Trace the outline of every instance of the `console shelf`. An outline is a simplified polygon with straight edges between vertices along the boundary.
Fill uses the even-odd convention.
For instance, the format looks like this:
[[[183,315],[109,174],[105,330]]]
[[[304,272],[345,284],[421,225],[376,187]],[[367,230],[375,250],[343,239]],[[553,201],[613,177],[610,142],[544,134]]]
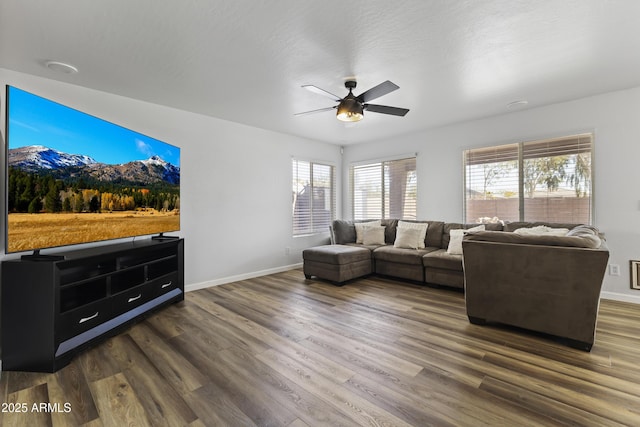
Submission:
[[[64,253],[64,259],[57,259],[33,261],[17,259],[2,261],[1,324],[2,358],[3,370],[20,371],[54,372],[68,364],[77,353],[103,339],[117,333],[156,309],[184,299],[184,239],[162,240],[148,240],[104,246]]]

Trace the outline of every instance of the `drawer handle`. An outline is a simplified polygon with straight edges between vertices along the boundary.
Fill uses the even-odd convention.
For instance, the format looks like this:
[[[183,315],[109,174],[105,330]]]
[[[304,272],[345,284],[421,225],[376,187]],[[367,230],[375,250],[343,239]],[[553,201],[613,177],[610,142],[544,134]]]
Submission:
[[[78,323],[81,324],[87,321],[91,320],[95,318],[99,315],[99,312],[97,312],[93,315],[88,317],[82,318],[80,319]]]
[[[169,282],[162,285],[161,288],[162,289],[163,289],[172,285],[172,281],[169,281]]]
[[[135,301],[141,298],[142,294],[137,295],[139,296],[132,297],[128,299],[128,303],[134,302]]]

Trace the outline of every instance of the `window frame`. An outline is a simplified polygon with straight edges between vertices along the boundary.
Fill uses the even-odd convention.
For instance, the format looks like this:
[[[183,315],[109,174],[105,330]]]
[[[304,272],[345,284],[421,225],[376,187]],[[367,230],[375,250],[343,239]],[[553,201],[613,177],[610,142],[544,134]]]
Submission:
[[[387,183],[385,180],[385,165],[394,162],[400,162],[409,160],[413,160],[415,165],[413,172],[415,175],[415,195],[414,204],[415,216],[407,216],[405,215],[401,218],[392,218],[395,219],[416,220],[418,208],[418,174],[417,167],[418,153],[410,153],[412,154],[398,155],[398,156],[354,162],[349,165],[349,194],[352,220],[379,219],[386,219],[385,212],[391,208],[385,202],[391,197],[386,193],[390,193],[387,189]],[[370,166],[374,166],[379,164],[380,188],[381,192],[380,201],[380,214],[370,218],[359,218],[356,216],[355,177],[355,169]],[[389,214],[390,218],[394,215]]]
[[[291,159],[291,194],[291,230],[293,238],[329,233],[329,227],[333,221],[337,218],[337,170],[336,166],[333,162],[317,160],[312,160],[305,158],[301,158],[292,156]],[[309,165],[309,185],[311,189],[311,208],[309,213],[310,217],[310,226],[304,231],[296,233],[296,194],[294,188],[296,186],[294,170],[296,163],[305,163]],[[330,167],[330,189],[331,193],[330,200],[330,213],[328,222],[321,222],[316,225],[314,220],[313,195],[315,193],[314,178],[314,165],[326,167]]]
[[[499,161],[515,161],[518,178],[518,221],[560,222],[558,221],[550,221],[546,218],[533,218],[527,217],[527,210],[525,206],[526,197],[524,162],[530,159],[560,156],[560,150],[569,146],[572,141],[577,141],[576,148],[569,151],[567,155],[576,155],[588,153],[590,162],[588,215],[590,224],[595,224],[595,132],[592,130],[578,133],[574,133],[559,137],[550,137],[497,145],[465,149],[462,153],[463,197],[463,218],[465,223],[470,221],[467,217],[469,211],[468,207],[470,187],[468,185],[468,177],[469,153],[487,152],[494,151],[499,154],[494,155],[495,163]],[[546,152],[551,154],[544,156],[539,156],[530,153],[543,145],[551,146]],[[509,153],[513,146],[517,150],[516,157]],[[491,164],[491,162],[481,162],[476,159],[472,164]],[[580,147],[581,143],[588,147],[588,149]],[[566,145],[562,146],[563,141]],[[558,144],[555,148],[554,143]]]

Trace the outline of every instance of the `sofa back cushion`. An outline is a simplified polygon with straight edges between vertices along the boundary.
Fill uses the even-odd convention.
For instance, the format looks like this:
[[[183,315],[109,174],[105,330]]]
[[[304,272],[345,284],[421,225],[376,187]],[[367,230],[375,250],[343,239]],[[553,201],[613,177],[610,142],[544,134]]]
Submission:
[[[331,227],[332,241],[333,244],[343,244],[356,243],[357,235],[355,227],[355,223],[364,223],[378,220],[358,220],[354,221],[346,220],[334,220]],[[397,223],[397,219],[384,219],[379,220],[381,225],[385,227],[384,235],[386,244],[393,244],[395,239]]]
[[[370,227],[381,227],[381,223],[379,219],[374,221],[360,222],[355,222],[354,225],[356,232],[356,241],[355,243],[359,244],[363,244],[363,240],[366,229]]]
[[[334,220],[331,227],[332,243],[337,244],[347,244],[356,242],[356,237],[355,222],[370,222],[373,220],[359,220],[355,221],[345,220]],[[442,248],[442,237],[444,226],[444,222],[440,221],[422,221],[402,220],[405,222],[428,223],[427,233],[425,239],[425,247],[435,247]],[[381,225],[385,227],[385,243],[390,245],[394,244],[396,236],[396,231],[398,223],[398,219],[381,219]]]
[[[433,247],[442,248],[442,238],[444,226],[444,222],[440,221],[426,221],[406,220],[402,220],[403,222],[414,223],[428,223],[427,232],[425,238],[425,247]],[[395,229],[393,238],[392,245],[395,238]]]
[[[353,221],[341,220],[334,220],[332,223],[332,243],[339,244],[356,243],[356,234],[355,227]]]
[[[462,229],[468,229],[476,227],[480,225],[484,225],[484,230],[491,231],[502,231],[503,227],[502,223],[491,223],[481,224],[473,223],[469,224],[455,223],[445,223],[443,227],[442,248],[448,249],[450,242],[450,234],[451,230]]]
[[[397,219],[384,219],[380,221],[382,225],[385,226],[385,244],[393,245],[395,240],[398,221]]]

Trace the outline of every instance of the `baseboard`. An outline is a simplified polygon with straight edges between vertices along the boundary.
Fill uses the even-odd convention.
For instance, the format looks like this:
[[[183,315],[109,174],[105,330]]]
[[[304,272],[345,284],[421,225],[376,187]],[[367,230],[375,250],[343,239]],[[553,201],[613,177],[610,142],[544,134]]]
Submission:
[[[640,295],[631,295],[612,292],[602,291],[601,294],[601,299],[604,299],[631,303],[640,304]]]
[[[283,266],[231,276],[210,281],[187,285],[185,287],[185,292],[193,291],[206,288],[249,279],[287,271],[294,269],[300,268],[304,265],[301,263]],[[640,294],[638,296],[606,291],[602,291],[600,297],[603,299],[640,304]]]
[[[268,269],[237,275],[194,284],[185,285],[185,292],[188,292],[206,288],[225,284],[245,280],[268,275],[288,271],[294,269],[300,268],[304,265],[301,263],[300,263]]]

